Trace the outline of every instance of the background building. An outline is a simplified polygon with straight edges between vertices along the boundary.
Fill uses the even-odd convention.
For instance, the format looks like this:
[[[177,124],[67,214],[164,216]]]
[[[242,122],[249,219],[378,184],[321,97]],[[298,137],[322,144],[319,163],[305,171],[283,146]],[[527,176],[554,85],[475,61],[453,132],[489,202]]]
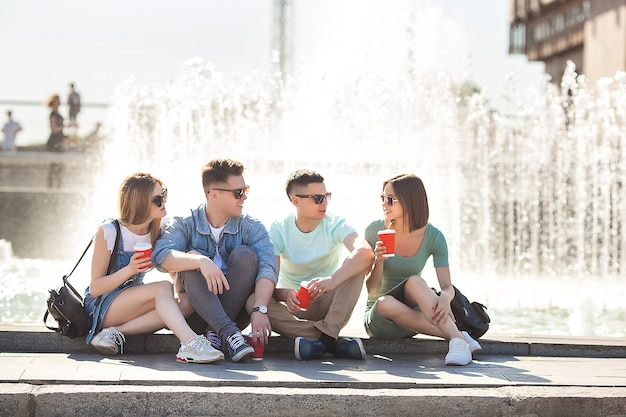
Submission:
[[[509,54],[525,54],[531,61],[543,61],[547,72],[555,83],[560,81],[566,62],[570,60],[576,64],[577,72],[585,75],[590,83],[594,83],[602,77],[613,76],[616,72],[626,70],[626,0],[510,0],[510,33]]]

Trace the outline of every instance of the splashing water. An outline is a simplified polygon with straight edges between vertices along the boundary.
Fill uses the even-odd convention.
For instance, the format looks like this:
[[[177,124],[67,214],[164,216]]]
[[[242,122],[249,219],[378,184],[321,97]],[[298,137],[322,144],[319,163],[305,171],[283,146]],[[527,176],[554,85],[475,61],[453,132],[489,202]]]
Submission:
[[[296,168],[307,167],[321,171],[333,193],[332,212],[345,213],[361,230],[381,213],[377,199],[383,179],[402,172],[414,172],[424,179],[429,195],[433,222],[447,234],[454,281],[473,296],[510,313],[501,318],[513,322],[524,308],[546,309],[546,326],[553,332],[595,333],[610,314],[623,317],[624,284],[617,278],[625,270],[624,234],[623,147],[624,78],[621,74],[592,90],[570,64],[565,71],[560,90],[547,83],[543,94],[521,100],[510,90],[504,111],[492,111],[487,98],[479,93],[463,96],[444,74],[432,80],[414,73],[397,80],[377,79],[374,74],[361,74],[349,87],[331,92],[303,87],[313,83],[307,79],[293,79],[285,86],[276,77],[265,80],[227,80],[212,67],[193,60],[179,78],[164,88],[141,89],[130,83],[121,87],[115,110],[126,120],[108,150],[119,156],[132,140],[131,152],[120,162],[122,166],[159,172],[172,192],[169,213],[179,213],[201,202],[200,166],[213,157],[233,157],[247,165],[246,179],[252,186],[246,209],[266,223],[291,211],[283,190],[284,178]],[[587,296],[601,292],[591,309]],[[618,323],[610,334],[623,334]],[[613,288],[607,295],[599,288]]]
[[[623,111],[626,99],[622,75],[592,92],[569,66],[564,75],[561,93],[548,84],[545,93],[529,102],[511,99],[508,110],[493,112],[482,94],[459,97],[449,79],[442,75],[430,85],[415,76],[397,81],[396,87],[384,82],[365,82],[362,76],[349,90],[336,91],[331,98],[302,100],[298,86],[308,81],[293,82],[293,86],[280,88],[278,81],[229,83],[213,70],[196,61],[188,66],[180,78],[163,89],[140,89],[131,84],[123,85],[114,108],[119,117],[114,142],[107,148],[110,174],[122,176],[136,168],[158,172],[176,195],[171,197],[170,208],[188,207],[201,201],[200,166],[213,157],[232,157],[246,164],[248,181],[252,184],[249,211],[268,221],[289,208],[282,185],[288,173],[297,168],[310,167],[324,173],[334,194],[333,209],[348,212],[360,227],[381,214],[376,199],[384,179],[401,172],[413,172],[425,179],[434,223],[446,230],[453,266],[477,272],[508,272],[556,275],[604,276],[624,273],[626,257],[621,219],[625,218],[624,189]],[[331,104],[325,115],[309,105],[320,100]],[[378,100],[379,90],[372,91],[364,86],[376,86],[389,93]]]

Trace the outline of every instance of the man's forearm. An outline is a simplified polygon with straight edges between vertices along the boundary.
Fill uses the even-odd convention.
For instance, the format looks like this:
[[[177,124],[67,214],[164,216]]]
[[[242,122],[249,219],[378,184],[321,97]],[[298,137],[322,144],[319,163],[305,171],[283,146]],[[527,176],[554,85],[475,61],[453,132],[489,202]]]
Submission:
[[[368,248],[361,248],[354,251],[350,256],[336,272],[331,275],[332,279],[336,281],[339,284],[352,277],[361,274],[365,275],[371,269],[374,257],[372,251]]]
[[[286,302],[288,297],[288,294],[294,292],[294,290],[285,288],[275,288],[273,292],[273,297],[276,301],[281,302]]]
[[[166,257],[161,264],[162,268],[169,272],[178,272],[183,271],[194,270],[199,269],[200,265],[199,264],[200,260],[207,257],[203,255],[197,254],[186,253],[178,251],[171,251]]]
[[[267,306],[269,303],[273,295],[275,287],[275,283],[268,278],[261,277],[257,280],[255,288],[255,306]]]

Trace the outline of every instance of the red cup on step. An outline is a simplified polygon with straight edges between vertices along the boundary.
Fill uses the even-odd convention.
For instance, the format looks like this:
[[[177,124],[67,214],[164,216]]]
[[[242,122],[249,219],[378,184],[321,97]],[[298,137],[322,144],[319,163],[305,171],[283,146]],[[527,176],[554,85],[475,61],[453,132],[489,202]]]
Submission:
[[[254,351],[251,357],[252,360],[262,360],[264,355],[264,345],[261,340],[257,339],[257,343],[255,343],[255,341],[252,335],[252,333],[249,333],[248,338],[248,344],[253,347]]]

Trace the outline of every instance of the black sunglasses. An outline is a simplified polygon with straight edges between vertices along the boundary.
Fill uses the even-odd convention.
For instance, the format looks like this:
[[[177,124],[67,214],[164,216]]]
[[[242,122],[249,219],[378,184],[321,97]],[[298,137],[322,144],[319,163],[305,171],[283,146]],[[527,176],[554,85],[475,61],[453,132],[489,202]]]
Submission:
[[[297,197],[304,198],[311,198],[315,201],[313,202],[318,205],[323,203],[325,199],[329,201],[330,201],[332,193],[329,192],[325,194],[305,195],[296,195]]]
[[[234,189],[227,189],[213,188],[213,190],[224,191],[228,191],[233,193],[235,198],[237,199],[241,199],[244,195],[247,196],[249,191],[249,186],[245,186],[244,188]]]
[[[399,200],[395,199],[391,196],[381,195],[380,197],[382,202],[387,204],[388,205],[392,206],[395,202],[399,202]]]
[[[167,189],[163,188],[161,194],[156,196],[152,197],[151,202],[155,204],[158,208],[162,208],[163,203],[167,201]]]

